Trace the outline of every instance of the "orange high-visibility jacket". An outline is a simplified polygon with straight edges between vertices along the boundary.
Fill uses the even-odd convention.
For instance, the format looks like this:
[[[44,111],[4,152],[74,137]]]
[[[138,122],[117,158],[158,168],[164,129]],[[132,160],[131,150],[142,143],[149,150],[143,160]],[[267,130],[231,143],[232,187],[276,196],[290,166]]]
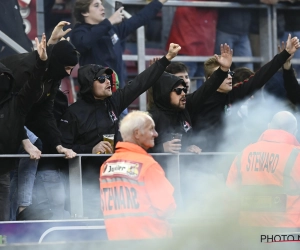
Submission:
[[[112,240],[139,239],[172,237],[171,227],[166,219],[174,213],[176,206],[173,196],[174,189],[166,178],[163,170],[159,164],[142,148],[135,144],[127,142],[118,142],[116,146],[116,153],[102,164],[100,171],[100,184],[101,206],[103,212],[108,238]]]
[[[299,151],[300,153],[299,143],[293,135],[283,130],[273,130],[269,129],[263,133],[258,142],[246,147],[241,155],[237,156],[232,165],[227,178],[227,186],[235,188],[239,193],[240,224],[251,226],[274,227],[300,227],[300,162]]]

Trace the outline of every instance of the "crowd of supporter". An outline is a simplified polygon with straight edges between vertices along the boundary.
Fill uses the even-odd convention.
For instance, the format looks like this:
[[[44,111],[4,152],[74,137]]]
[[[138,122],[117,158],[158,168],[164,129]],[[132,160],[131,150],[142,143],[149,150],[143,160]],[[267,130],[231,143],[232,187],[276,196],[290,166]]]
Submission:
[[[181,180],[183,201],[186,210],[194,202],[203,203],[213,184],[201,176],[214,176],[221,183],[236,191],[248,189],[254,192],[257,187],[280,188],[278,192],[272,190],[272,194],[260,192],[259,196],[272,197],[284,193],[283,202],[267,210],[264,206],[251,208],[244,206],[241,215],[242,222],[257,226],[299,227],[300,195],[298,126],[300,95],[300,86],[297,79],[299,65],[292,65],[291,60],[300,56],[298,35],[300,31],[299,15],[292,10],[284,11],[285,23],[284,30],[279,38],[278,53],[268,62],[255,70],[252,63],[234,63],[233,56],[252,57],[252,45],[249,38],[251,27],[255,26],[250,9],[229,8],[217,9],[193,7],[179,7],[175,10],[167,44],[163,46],[165,53],[159,58],[154,58],[146,69],[128,82],[122,55],[126,48],[126,38],[140,27],[149,24],[162,11],[163,5],[169,0],[153,0],[128,19],[124,17],[124,7],[115,10],[109,17],[101,0],[75,0],[72,5],[76,24],[72,29],[68,28],[69,22],[61,21],[53,29],[48,38],[44,33],[41,40],[35,38],[36,50],[32,48],[23,29],[17,1],[4,1],[0,3],[6,15],[0,17],[0,29],[27,49],[29,53],[17,54],[0,41],[0,154],[29,154],[30,157],[14,158],[0,158],[0,221],[15,220],[70,219],[68,160],[79,154],[97,154],[102,157],[82,157],[83,211],[85,218],[104,218],[110,239],[133,239],[157,237],[168,237],[172,235],[167,219],[174,214],[176,206],[182,209],[164,172],[171,164],[168,157],[155,161],[149,153],[189,153],[181,164],[184,169]],[[60,90],[61,80],[71,75],[75,69],[79,87],[78,100],[69,106],[67,95]],[[221,152],[240,152],[229,169],[231,163],[218,161],[217,157],[210,156],[201,161],[201,152]],[[143,92],[147,92],[148,112],[135,111],[127,114],[127,109]],[[200,56],[210,56],[205,62],[171,62],[177,55]],[[9,19],[9,10],[18,21],[18,35],[12,34],[5,24]],[[277,4],[277,0],[242,1],[242,3]],[[137,232],[142,223],[144,227],[138,235],[133,235],[128,226],[130,219]],[[255,203],[259,200],[245,192],[242,199]],[[222,163],[227,171],[218,179],[218,169]],[[197,88],[191,91],[191,79],[195,75]],[[65,157],[41,157],[41,154],[58,154]],[[270,212],[280,212],[278,222]],[[258,210],[263,212],[257,218]],[[113,154],[109,159],[105,154]]]

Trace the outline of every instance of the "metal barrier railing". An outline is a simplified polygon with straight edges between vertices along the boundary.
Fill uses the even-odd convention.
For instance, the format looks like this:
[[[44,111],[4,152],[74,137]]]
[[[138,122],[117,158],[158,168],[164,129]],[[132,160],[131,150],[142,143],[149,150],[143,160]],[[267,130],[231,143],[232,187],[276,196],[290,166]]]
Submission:
[[[27,51],[21,46],[13,40],[3,32],[0,29],[0,40],[1,40],[11,48],[17,52],[18,53],[25,53],[29,51]]]
[[[172,6],[176,7],[181,6],[191,7],[214,8],[239,8],[256,9],[260,10],[260,26],[259,28],[260,34],[264,34],[260,38],[260,50],[261,52],[260,57],[233,57],[233,62],[253,62],[264,64],[271,60],[274,55],[277,54],[277,9],[299,9],[300,11],[300,6],[287,6],[283,4],[272,5],[258,4],[244,4],[228,2],[224,2],[210,1],[206,2],[196,1],[178,1],[169,1],[163,5],[168,6]],[[123,59],[126,61],[139,61],[138,66],[142,65],[142,69],[138,68],[139,72],[143,71],[144,69],[145,62],[148,61],[154,57],[161,56],[161,55],[151,55],[140,54],[138,49],[138,55],[123,55]],[[173,61],[180,61],[185,62],[189,61],[194,62],[203,62],[210,57],[198,56],[177,56]],[[139,5],[145,5],[148,3],[144,1],[128,0],[123,1],[124,4]],[[146,110],[146,106],[144,106],[145,100],[141,100],[145,97],[141,95],[140,100],[140,110]],[[292,59],[292,64],[300,64],[300,59]]]
[[[269,61],[277,52],[277,9],[300,9],[300,6],[287,6],[283,4],[272,5],[258,4],[244,4],[229,2],[207,1],[179,1],[173,0],[163,4],[166,6],[175,7],[182,6],[208,8],[230,8],[253,9],[257,9],[260,11],[259,26],[260,35],[260,49],[261,53],[260,57],[233,57],[233,62],[254,62],[264,64]],[[138,73],[142,72],[145,68],[145,62],[157,56],[153,55],[146,55],[145,50],[145,40],[144,26],[137,30],[137,55],[123,55],[123,59],[126,61],[138,61]],[[44,30],[44,5],[43,0],[36,0],[37,12],[37,36],[41,37]],[[192,61],[203,62],[209,58],[205,56],[179,56],[174,60],[183,62]],[[145,5],[149,2],[142,0],[122,0],[123,4],[140,5]],[[146,95],[142,94],[140,97],[140,110],[146,110]],[[114,5],[114,0],[107,0],[107,2],[112,8]],[[300,64],[300,59],[292,59],[292,63],[296,64]],[[4,42],[9,45],[13,43],[4,41]],[[15,50],[18,46],[13,46]],[[127,14],[127,18],[131,15]],[[0,39],[2,37],[0,33]]]
[[[266,35],[263,37],[261,37],[260,46],[261,44],[261,57],[233,57],[233,62],[257,62],[263,64],[271,60],[273,52],[272,39],[272,31],[271,27],[272,22],[271,17],[271,10],[270,6],[266,5],[258,4],[243,4],[227,2],[207,1],[209,2],[193,1],[169,1],[164,4],[166,6],[171,6],[175,7],[180,6],[196,7],[211,8],[253,8],[261,10],[267,13],[261,12],[260,19],[260,33]],[[138,61],[138,73],[142,72],[145,68],[146,62],[153,58],[162,55],[153,55],[149,56],[145,54],[145,37],[144,30],[138,29],[137,32],[137,38],[138,44],[137,51],[137,55],[123,55],[123,59],[126,61]],[[203,62],[208,59],[208,57],[202,56],[177,56],[173,61],[180,61],[184,62],[191,61]],[[140,110],[146,110],[146,96],[144,92],[139,98],[139,106]],[[144,1],[130,0],[124,0],[123,4],[141,5],[145,5],[148,3]],[[268,40],[266,42],[261,40]],[[112,2],[111,0],[108,2]]]
[[[210,1],[206,2],[192,1],[168,1],[164,6],[187,6],[192,7],[215,8],[253,8],[261,10],[260,13],[260,33],[265,35],[260,37],[261,53],[261,57],[233,57],[233,62],[258,62],[264,64],[270,60],[271,60],[273,54],[272,37],[272,28],[271,11],[271,7],[267,5],[257,4],[243,4],[227,2],[218,2]],[[138,46],[138,51],[137,55],[123,55],[123,60],[138,61],[138,72],[142,72],[145,68],[145,63],[149,60],[156,56],[153,55],[149,56],[144,54],[145,48],[145,43],[142,43],[143,48],[140,48],[140,43]],[[200,56],[177,56],[174,60],[183,62],[190,61],[194,61],[203,62],[208,59],[208,57]],[[141,95],[139,99],[140,101],[140,110],[146,110],[146,95]],[[140,1],[124,0],[123,3],[126,4],[143,5],[148,4],[144,1]],[[145,42],[144,34],[140,34],[138,30],[138,40],[142,37]],[[143,53],[139,52],[143,51]]]
[[[178,204],[181,203],[182,198],[180,193],[182,181],[181,178],[181,172],[183,169],[181,161],[186,157],[194,157],[215,156],[222,157],[220,156],[230,157],[234,157],[238,152],[204,152],[199,155],[188,153],[173,154],[169,153],[155,153],[151,154],[160,164],[164,169],[166,176],[173,186],[175,190],[175,198]],[[83,218],[84,214],[83,205],[83,196],[82,167],[82,157],[96,157],[107,158],[111,156],[111,154],[100,155],[94,154],[79,154],[74,158],[68,160],[69,170],[69,177],[70,199],[70,207],[71,217],[75,219]],[[24,158],[30,156],[26,154],[10,154],[8,155],[0,155],[0,159],[3,158]],[[61,154],[42,154],[41,158],[62,158],[65,156]],[[191,165],[195,163],[195,162],[190,160],[186,162]],[[164,164],[167,159],[168,164]],[[196,162],[201,165],[201,161],[200,162]],[[99,168],[100,166],[94,166]]]

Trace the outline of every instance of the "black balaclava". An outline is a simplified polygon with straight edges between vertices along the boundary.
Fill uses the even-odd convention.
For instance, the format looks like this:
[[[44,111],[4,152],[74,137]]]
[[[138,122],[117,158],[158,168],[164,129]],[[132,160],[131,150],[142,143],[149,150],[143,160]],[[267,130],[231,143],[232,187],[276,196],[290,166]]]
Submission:
[[[67,40],[63,40],[54,45],[49,59],[49,66],[47,76],[48,79],[52,79],[57,81],[62,79],[67,76],[69,76],[65,69],[66,66],[75,66],[78,62],[78,54],[75,47],[69,42]]]

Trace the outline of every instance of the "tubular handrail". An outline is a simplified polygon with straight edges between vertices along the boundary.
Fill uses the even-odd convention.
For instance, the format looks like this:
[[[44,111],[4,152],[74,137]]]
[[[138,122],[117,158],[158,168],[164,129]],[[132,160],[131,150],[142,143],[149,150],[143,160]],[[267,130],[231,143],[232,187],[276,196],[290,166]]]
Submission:
[[[221,8],[260,8],[264,9],[269,7],[268,5],[260,4],[243,4],[227,1],[229,2],[209,1],[169,1],[164,4],[166,6],[172,6],[176,7],[180,6],[193,7],[205,7],[212,8],[210,7]],[[140,5],[146,5],[149,3],[144,1],[138,0],[123,0],[122,2],[123,4]]]
[[[180,1],[175,0],[171,1],[170,0],[163,5],[165,6],[172,6],[177,7],[181,6],[190,7],[202,7],[213,8],[211,7],[218,8],[246,8],[265,9],[271,7],[269,6],[274,6],[279,9],[300,9],[300,6],[295,6],[287,5],[283,3],[275,4],[277,5],[256,4],[244,4],[233,2],[227,1],[229,2],[211,1]],[[149,4],[149,3],[143,0],[124,0],[121,2],[125,5],[127,4],[134,5],[145,5]]]
[[[243,4],[232,2],[206,1],[170,1],[170,0],[163,5],[173,7],[184,6],[191,7],[214,8],[233,8],[267,10],[267,19],[263,21],[260,17],[261,22],[260,33],[264,34],[264,38],[261,38],[261,53],[261,57],[233,57],[234,62],[254,62],[264,64],[272,58],[273,54],[277,52],[276,43],[277,36],[276,24],[276,9],[300,9],[300,6],[292,6],[281,3],[276,5],[256,4]],[[138,51],[137,55],[123,55],[123,59],[126,61],[138,61],[138,73],[142,72],[145,68],[145,62],[156,56],[151,55],[146,55],[145,48],[145,42],[144,29],[143,27],[137,30],[139,39],[138,40]],[[37,36],[41,37],[42,32],[44,32],[44,7],[43,0],[37,0],[36,6],[37,10]],[[195,56],[179,56],[173,60],[176,61],[193,61],[204,62],[209,57]],[[123,4],[140,5],[145,5],[149,3],[144,0],[122,0]],[[5,40],[3,41],[18,52],[21,53],[27,52],[12,41]],[[140,95],[140,110],[146,110],[146,95]],[[300,59],[292,59],[292,64],[300,64]],[[113,6],[114,4],[114,0],[108,0],[108,5]],[[124,11],[126,18],[130,18],[130,14]],[[2,35],[0,32],[0,40]],[[262,43],[266,43],[264,46]]]
[[[261,36],[261,57],[235,57],[232,59],[236,62],[255,62],[264,63],[270,60],[275,50],[275,46],[274,42],[277,36],[276,29],[271,27],[276,25],[276,9],[300,9],[300,6],[287,6],[283,4],[272,6],[261,4],[244,4],[228,2],[207,1],[168,1],[165,5],[166,6],[174,7],[181,6],[211,8],[252,8],[260,10],[261,14],[260,19],[260,31],[263,36]],[[105,155],[85,154],[79,154],[73,159],[69,160],[71,204],[72,215],[76,214],[78,218],[83,217],[82,190],[82,180],[81,157],[107,157],[111,155],[107,154]],[[152,55],[145,55],[145,37],[143,28],[138,29],[138,55],[123,55],[123,60],[138,61],[138,68],[139,72],[143,71],[145,67],[145,62],[156,56]],[[150,154],[154,156],[170,156],[175,159],[174,164],[175,178],[179,177],[179,172],[180,168],[179,161],[180,156],[195,155],[191,153],[181,153],[177,155],[165,153],[160,153],[158,154]],[[38,25],[38,36],[40,36],[43,31],[43,0],[37,0]],[[194,56],[179,56],[174,60],[179,61],[198,61],[202,62],[208,59],[210,57]],[[199,155],[199,157],[207,155],[233,155],[238,153],[236,152],[204,152]],[[122,0],[123,4],[142,5],[149,4],[145,1],[135,0]],[[23,154],[2,154],[0,158],[18,158],[29,157],[29,155]],[[145,111],[146,107],[145,102],[146,98],[145,95],[140,97],[140,109]],[[54,157],[63,158],[64,154],[42,154],[42,157]],[[300,64],[300,59],[293,59],[292,62],[295,63]],[[4,33],[0,31],[0,40]],[[15,47],[12,42],[7,43]],[[27,51],[22,51],[22,53]]]
[[[275,48],[273,49],[272,41],[274,41],[272,38],[272,24],[271,13],[272,7],[268,5],[262,4],[244,4],[228,2],[207,1],[168,1],[163,5],[172,7],[180,6],[212,8],[253,8],[268,12],[267,13],[265,18],[261,16],[260,27],[260,32],[266,36],[261,39],[261,57],[235,57],[233,58],[235,62],[257,62],[263,64],[267,62],[272,58]],[[138,30],[137,32],[138,40],[138,51],[137,55],[123,55],[124,61],[138,61],[138,73],[142,72],[145,68],[146,62],[156,56],[152,56],[146,55],[145,48],[145,35]],[[174,59],[174,61],[180,61],[184,62],[189,61],[193,61],[204,62],[209,57],[201,57],[197,56],[193,57],[187,56],[179,56]],[[143,5],[149,4],[145,1],[131,0],[124,0],[122,4]],[[140,110],[146,110],[146,98],[145,93],[139,97],[140,102],[139,106]],[[143,42],[140,42],[141,37]]]
[[[69,177],[70,199],[70,203],[71,217],[75,219],[79,219],[83,218],[83,195],[82,172],[82,157],[104,157],[106,158],[111,156],[111,154],[105,154],[101,155],[95,154],[79,154],[74,158],[68,160],[69,170]],[[152,156],[157,157],[162,157],[167,158],[170,163],[168,166],[164,166],[166,175],[169,180],[177,191],[175,195],[180,204],[181,199],[180,190],[181,185],[180,168],[180,157],[193,156],[202,157],[200,156],[233,155],[237,155],[239,152],[203,152],[198,155],[191,153],[181,153],[177,154],[167,153],[151,153]],[[29,157],[29,154],[1,154],[0,158],[20,158]],[[42,154],[41,157],[44,158],[63,158],[65,154]]]
[[[28,154],[0,154],[0,158],[28,158],[31,156]],[[149,155],[158,156],[177,156],[177,155],[181,156],[196,155],[193,153],[181,153],[177,154],[167,153],[149,153]],[[228,155],[237,154],[240,152],[202,152],[198,155]],[[76,157],[105,157],[110,156],[113,154],[77,154]],[[66,156],[63,154],[41,154],[41,158],[63,158]]]
[[[182,56],[178,55],[171,61],[180,61],[199,62],[203,62],[210,58],[211,57],[205,56]],[[264,61],[263,57],[233,57],[233,61],[236,62],[256,62],[260,63]],[[123,55],[123,60],[126,61],[138,61],[139,57],[138,55]],[[146,60],[144,61],[148,61],[154,58],[155,57],[160,57],[164,55],[145,55],[143,58]],[[296,60],[298,60],[300,61],[299,59]]]
[[[29,52],[22,47],[22,46],[17,43],[3,32],[0,29],[0,40],[1,40],[6,44],[12,49],[16,51],[18,53],[24,53]]]

